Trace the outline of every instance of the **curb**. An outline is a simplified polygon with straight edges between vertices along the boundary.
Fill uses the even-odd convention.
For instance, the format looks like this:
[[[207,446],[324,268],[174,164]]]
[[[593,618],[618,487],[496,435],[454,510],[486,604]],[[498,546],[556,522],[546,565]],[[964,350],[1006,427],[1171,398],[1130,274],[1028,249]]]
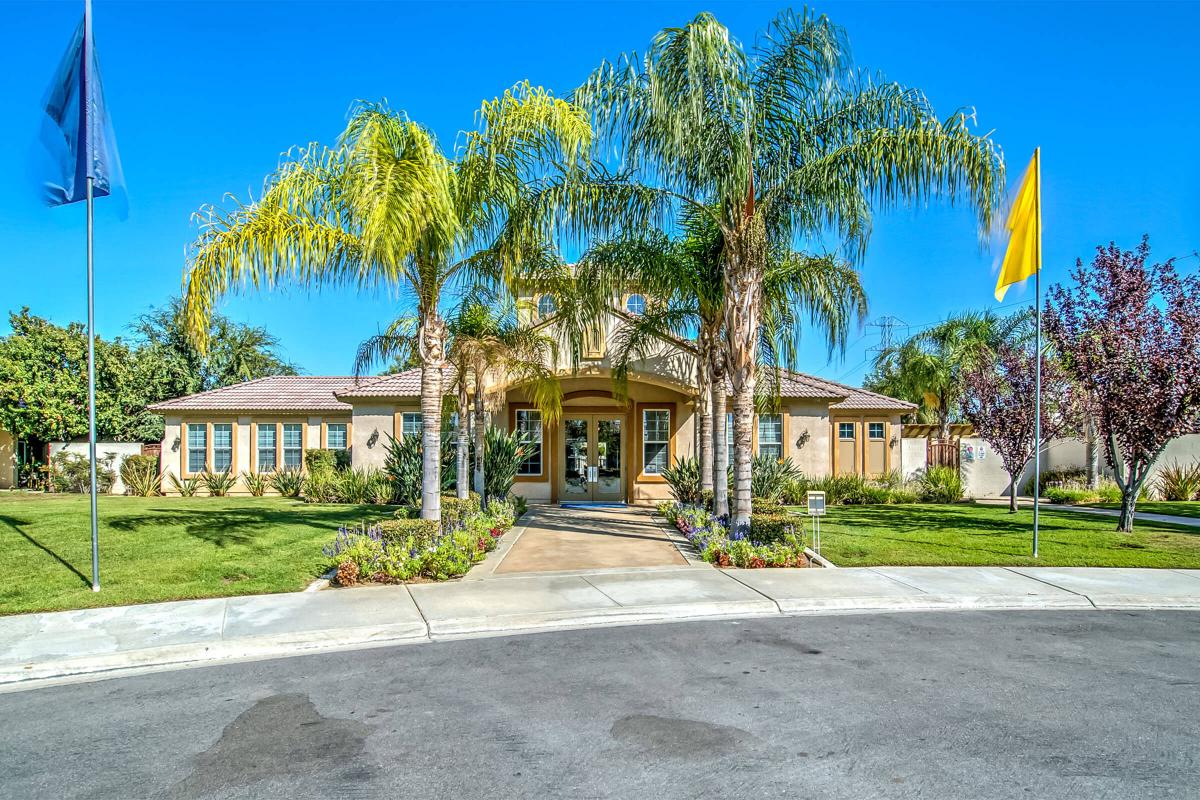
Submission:
[[[434,621],[324,630],[178,645],[0,667],[0,694],[25,690],[66,680],[98,680],[156,671],[374,647],[429,643],[479,637],[504,636],[596,627],[614,627],[676,622],[801,616],[944,611],[1013,610],[1029,611],[1200,610],[1200,598],[1166,597],[1151,603],[1143,597],[1106,596],[1097,603],[1083,595],[1052,599],[1013,595],[954,596],[930,595],[922,598],[868,597],[786,599],[635,606],[578,611],[540,612],[500,616],[452,618]]]

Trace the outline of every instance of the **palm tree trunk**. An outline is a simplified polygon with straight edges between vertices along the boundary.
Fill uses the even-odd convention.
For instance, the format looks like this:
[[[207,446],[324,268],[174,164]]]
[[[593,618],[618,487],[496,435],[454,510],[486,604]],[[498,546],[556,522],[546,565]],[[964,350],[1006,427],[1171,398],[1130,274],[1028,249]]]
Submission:
[[[486,509],[487,505],[484,458],[485,453],[487,421],[482,386],[477,377],[474,395],[475,433],[474,479],[474,488],[480,499],[481,508]]]
[[[750,195],[743,227],[726,236],[726,258],[724,318],[726,335],[726,363],[732,391],[734,421],[734,499],[731,521],[734,530],[749,526],[752,509],[751,484],[751,454],[753,431],[754,398],[757,376],[757,349],[761,316],[763,271],[766,260],[766,234],[762,220],[753,213],[753,194]]]
[[[458,393],[456,475],[456,495],[461,501],[469,498],[469,446],[470,440],[468,402],[469,402],[465,375],[460,376]]]
[[[712,448],[714,455],[712,469],[712,483],[714,495],[713,512],[718,517],[729,516],[728,489],[728,471],[729,459],[727,434],[726,389],[725,375],[723,367],[724,355],[714,346],[712,353],[712,378],[710,383],[712,420]]]
[[[442,384],[442,368],[445,356],[446,328],[445,322],[433,312],[427,314],[421,323],[419,335],[419,349],[422,360],[421,379],[422,440],[423,446],[421,519],[440,521],[440,488]]]
[[[712,435],[713,425],[711,395],[711,358],[709,354],[711,339],[702,333],[696,368],[697,378],[697,412],[699,416],[699,431],[698,454],[702,490],[713,490],[714,485],[713,474],[713,444]]]

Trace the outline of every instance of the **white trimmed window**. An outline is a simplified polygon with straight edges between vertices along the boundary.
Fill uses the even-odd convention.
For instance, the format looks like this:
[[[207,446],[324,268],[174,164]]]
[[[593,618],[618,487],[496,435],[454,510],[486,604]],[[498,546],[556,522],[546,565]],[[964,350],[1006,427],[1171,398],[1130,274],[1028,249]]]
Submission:
[[[642,411],[643,473],[649,475],[657,475],[670,466],[669,444],[670,440],[670,411],[666,409],[646,409]]]
[[[303,436],[302,423],[284,423],[282,427],[282,439],[283,467],[287,469],[300,469],[303,465]]]
[[[838,427],[839,433],[839,439],[843,441],[855,441],[855,424],[852,422],[841,422]]]
[[[644,296],[640,294],[631,294],[626,300],[625,304],[627,312],[632,315],[639,316],[644,315],[646,308],[646,301]]]
[[[734,437],[733,414],[730,412],[726,414],[726,442],[728,459],[729,463],[733,464]]]
[[[219,473],[231,471],[233,455],[233,437],[232,424],[226,423],[213,423],[212,428],[212,441],[213,471]]]
[[[273,424],[267,425],[258,425],[257,430],[257,470],[261,472],[267,472],[275,470],[277,465],[277,427]]]
[[[555,313],[557,309],[556,303],[553,295],[545,294],[539,297],[537,304],[538,316],[543,319]]]
[[[883,440],[885,437],[885,427],[883,422],[870,422],[868,425],[868,438],[871,440]]]
[[[777,459],[783,459],[783,447],[782,414],[761,414],[758,418],[758,455],[771,457]]]
[[[517,474],[523,476],[537,476],[542,474],[543,450],[543,429],[540,411],[529,409],[518,409],[515,413],[516,430],[526,437],[533,449],[530,454],[521,464],[518,469]]]
[[[204,472],[207,465],[207,426],[203,424],[188,424],[187,429],[187,472],[192,473]]]
[[[348,447],[347,434],[347,423],[329,423],[326,427],[326,448],[332,450],[343,450]]]
[[[421,436],[423,429],[423,421],[422,414],[418,412],[404,412],[402,416],[401,434],[402,438],[410,436]]]

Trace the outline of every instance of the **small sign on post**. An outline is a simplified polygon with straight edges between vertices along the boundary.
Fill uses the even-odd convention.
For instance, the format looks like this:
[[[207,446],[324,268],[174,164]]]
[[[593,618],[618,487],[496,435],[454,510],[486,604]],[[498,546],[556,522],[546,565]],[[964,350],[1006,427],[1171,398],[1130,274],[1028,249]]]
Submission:
[[[826,514],[826,494],[822,491],[807,491],[806,498],[807,513],[813,519],[813,550],[819,555],[821,550],[820,535],[820,517]]]

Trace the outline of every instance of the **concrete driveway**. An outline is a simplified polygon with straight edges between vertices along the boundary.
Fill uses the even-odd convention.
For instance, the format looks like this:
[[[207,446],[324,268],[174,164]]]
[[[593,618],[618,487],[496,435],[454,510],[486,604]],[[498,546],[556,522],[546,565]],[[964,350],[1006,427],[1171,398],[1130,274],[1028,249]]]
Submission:
[[[581,507],[537,506],[530,509],[523,531],[494,570],[494,574],[512,574],[619,568],[687,566],[687,562],[651,510],[633,507]]]

